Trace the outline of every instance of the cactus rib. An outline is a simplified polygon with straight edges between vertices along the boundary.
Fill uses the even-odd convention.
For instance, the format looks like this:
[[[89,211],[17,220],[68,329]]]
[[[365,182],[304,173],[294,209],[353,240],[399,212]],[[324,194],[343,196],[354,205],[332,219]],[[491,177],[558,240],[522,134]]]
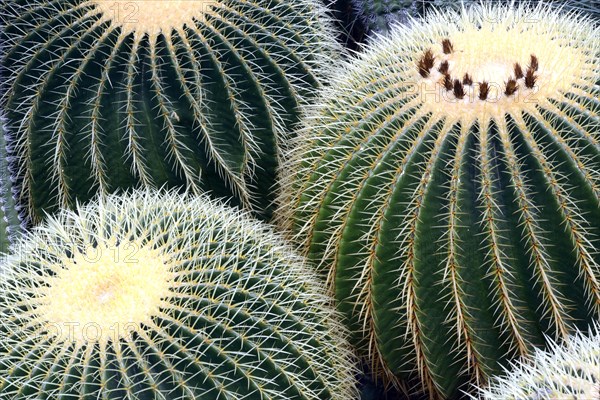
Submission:
[[[0,257],[3,257],[8,252],[11,245],[22,230],[21,222],[19,218],[14,196],[14,186],[10,171],[10,163],[8,159],[8,151],[6,142],[6,138],[9,134],[4,127],[5,121],[4,117],[0,114]]]
[[[319,4],[311,0],[291,1],[205,0],[171,2],[143,1],[70,0],[66,2],[38,0],[32,1],[16,0],[0,5],[0,20],[4,26],[0,39],[5,43],[0,58],[7,77],[1,86],[0,104],[6,112],[9,129],[13,132],[19,202],[24,217],[34,222],[62,207],[72,207],[77,200],[85,201],[98,192],[104,194],[138,185],[179,187],[184,186],[197,193],[207,191],[253,211],[259,216],[269,219],[276,190],[275,171],[282,158],[282,148],[299,118],[298,108],[313,97],[314,90],[324,82],[329,68],[341,55],[332,31],[332,24]]]

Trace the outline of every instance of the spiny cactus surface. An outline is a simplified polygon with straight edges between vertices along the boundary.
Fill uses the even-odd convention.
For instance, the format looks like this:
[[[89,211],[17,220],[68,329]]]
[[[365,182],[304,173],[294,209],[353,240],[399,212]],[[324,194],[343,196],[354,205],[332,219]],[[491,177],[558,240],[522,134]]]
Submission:
[[[279,222],[305,255],[327,275],[358,347],[393,380],[409,380],[417,376],[432,397],[453,398],[468,381],[483,383],[511,359],[546,343],[545,335],[563,339],[575,327],[599,317],[600,302],[600,30],[586,21],[540,6],[534,9],[493,4],[431,15],[421,24],[396,28],[388,38],[379,38],[362,54],[340,67],[328,88],[323,89],[317,104],[307,110],[305,124],[295,149],[282,169],[284,192],[280,199]]]
[[[9,170],[9,166],[5,136],[6,136],[4,125],[6,121],[0,113],[0,257],[7,252],[11,243],[14,239],[21,231],[20,221],[16,207],[14,196],[14,185]]]
[[[552,343],[551,348],[546,352],[538,350],[531,360],[524,360],[514,365],[502,378],[495,378],[489,388],[481,391],[481,398],[488,400],[519,400],[523,399],[556,400],[600,400],[600,333],[597,324],[595,330],[588,335],[581,333],[569,338],[563,345]]]
[[[61,211],[19,241],[19,251],[8,257],[6,272],[0,278],[0,398],[8,400],[43,399],[168,399],[172,400],[195,399],[281,399],[356,399],[352,360],[343,329],[321,283],[281,239],[263,225],[238,212],[208,200],[205,196],[190,198],[171,193],[140,191],[120,196],[112,195],[72,211]]]
[[[20,204],[34,222],[62,207],[71,207],[77,199],[86,200],[97,194],[135,186],[187,186],[196,192],[209,191],[268,219],[274,195],[275,170],[281,158],[280,147],[296,122],[298,105],[311,98],[323,79],[326,70],[340,54],[330,25],[319,2],[311,0],[185,0],[181,1],[109,0],[10,0],[0,4],[0,21],[4,26],[0,38],[4,45],[0,58],[4,74],[0,104],[6,111],[13,144]]]

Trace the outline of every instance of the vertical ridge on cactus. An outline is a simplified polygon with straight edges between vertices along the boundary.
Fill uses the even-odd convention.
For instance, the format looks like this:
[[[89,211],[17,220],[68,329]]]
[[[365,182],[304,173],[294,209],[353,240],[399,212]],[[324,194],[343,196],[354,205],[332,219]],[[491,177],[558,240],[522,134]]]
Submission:
[[[4,127],[5,121],[4,117],[0,113],[0,258],[4,254],[8,252],[10,245],[21,231],[21,225],[14,197],[14,186],[12,180],[9,166],[7,146],[5,138],[7,134]]]
[[[140,1],[72,0],[67,1],[15,0],[0,5],[0,20],[5,27],[0,36],[4,44],[0,59],[5,74],[0,104],[6,111],[15,151],[15,169],[20,190],[18,200],[33,221],[37,223],[44,214],[92,197],[95,192],[106,193],[134,186],[187,186],[196,192],[211,191],[217,196],[231,198],[231,204],[244,206],[267,219],[271,213],[276,167],[281,160],[280,148],[298,119],[297,107],[312,97],[313,90],[323,82],[326,71],[339,56],[339,48],[332,32],[332,25],[318,2],[311,0],[288,1],[244,0]]]
[[[504,376],[493,379],[490,387],[481,390],[481,398],[489,400],[547,399],[552,400],[575,399],[585,399],[596,400],[600,399],[600,333],[597,323],[588,335],[581,333],[571,337],[563,344],[552,343],[548,351],[537,350],[531,359],[525,359],[511,366]]]
[[[346,339],[346,333],[320,280],[282,240],[264,225],[202,196],[193,198],[173,193],[154,193],[147,190],[103,197],[73,211],[63,210],[19,240],[19,252],[9,256],[5,273],[0,278],[0,398],[15,400],[47,398],[158,399],[277,399],[346,400],[356,398],[354,361]]]
[[[396,27],[388,37],[379,37],[360,55],[341,66],[314,106],[307,108],[301,135],[281,170],[283,191],[277,216],[280,225],[328,278],[358,347],[389,380],[410,380],[418,378],[432,398],[452,398],[471,381],[483,384],[511,359],[547,343],[545,335],[557,339],[564,338],[574,329],[600,315],[600,30],[589,21],[542,6],[506,6],[487,3],[457,12],[432,13],[419,24]],[[528,69],[525,77],[514,77],[516,62]],[[459,79],[467,74],[472,84],[462,85]]]

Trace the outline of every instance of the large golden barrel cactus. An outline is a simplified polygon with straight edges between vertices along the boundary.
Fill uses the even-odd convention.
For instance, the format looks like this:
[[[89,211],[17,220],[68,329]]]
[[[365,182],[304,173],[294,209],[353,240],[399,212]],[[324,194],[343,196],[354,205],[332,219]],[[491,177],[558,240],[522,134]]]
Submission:
[[[18,187],[18,202],[28,219],[38,223],[45,214],[90,198],[97,192],[104,193],[135,186],[185,186],[197,192],[207,191],[250,209],[263,218],[269,218],[274,197],[275,171],[281,159],[281,147],[298,119],[298,106],[311,99],[340,52],[330,22],[318,0],[182,0],[66,0],[12,0],[0,3],[1,46],[0,63],[2,74],[0,106],[5,109],[15,161],[13,169]]]
[[[303,252],[329,277],[341,310],[354,334],[354,342],[394,380],[409,380],[418,377],[432,397],[453,398],[471,381],[484,382],[515,356],[527,354],[546,343],[545,334],[557,339],[566,337],[572,328],[599,316],[600,299],[600,29],[589,20],[541,6],[534,8],[489,3],[455,12],[432,14],[421,22],[396,28],[389,37],[375,39],[365,51],[340,67],[329,88],[323,89],[316,105],[307,110],[305,126],[282,172],[284,190],[278,219]]]
[[[342,328],[321,283],[299,257],[266,226],[204,197],[191,198],[175,194],[140,191],[104,197],[74,211],[63,211],[36,228],[19,242],[18,250],[8,260],[0,277],[0,398],[4,400],[67,399],[143,400],[150,399],[347,400],[356,398],[353,360]]]

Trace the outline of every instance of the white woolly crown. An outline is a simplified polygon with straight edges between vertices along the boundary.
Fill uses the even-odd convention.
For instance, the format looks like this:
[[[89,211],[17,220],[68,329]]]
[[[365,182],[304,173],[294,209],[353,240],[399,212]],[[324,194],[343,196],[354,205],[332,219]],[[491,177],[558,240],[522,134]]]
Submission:
[[[373,86],[381,88],[381,95],[388,88],[404,92],[405,107],[425,105],[419,113],[432,112],[435,117],[445,116],[467,123],[524,111],[535,112],[536,106],[548,107],[552,101],[572,101],[562,95],[567,89],[586,95],[586,87],[593,86],[600,71],[600,28],[587,22],[583,15],[566,15],[540,2],[533,10],[531,4],[503,5],[496,2],[484,2],[478,6],[471,6],[459,12],[448,10],[433,12],[417,23],[407,25],[396,25],[387,36],[378,36],[351,62],[341,65],[329,88],[322,91],[322,99],[331,101],[334,95],[341,101],[360,99],[372,92]],[[431,51],[432,63],[424,77],[420,74],[419,63],[427,51]],[[533,84],[528,86],[525,81],[532,54],[538,60],[533,72]],[[448,72],[452,80],[452,87],[444,88],[443,62],[448,62]],[[479,85],[484,82],[489,83],[489,91],[485,100],[480,100],[481,90]],[[517,90],[506,95],[507,82],[513,78],[516,82]],[[457,96],[454,87],[454,79],[459,79],[464,94]],[[515,66],[518,62],[524,76],[515,76]],[[451,49],[444,49],[444,40],[450,40]],[[465,74],[470,76],[472,83],[465,83]],[[339,107],[351,107],[340,102]]]

